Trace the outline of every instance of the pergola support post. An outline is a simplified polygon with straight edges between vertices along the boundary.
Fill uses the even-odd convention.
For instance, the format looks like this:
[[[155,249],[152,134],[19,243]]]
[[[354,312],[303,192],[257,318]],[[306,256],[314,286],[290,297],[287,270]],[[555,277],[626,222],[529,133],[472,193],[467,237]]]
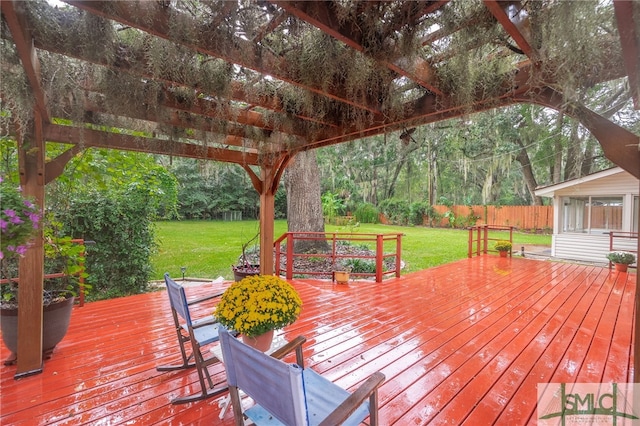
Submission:
[[[260,195],[260,212],[259,217],[260,225],[260,273],[264,275],[271,275],[275,273],[273,252],[274,238],[275,204],[275,193],[277,192],[279,184],[285,169],[291,158],[289,154],[271,158],[274,161],[265,161],[260,166],[260,177],[247,165],[243,166],[249,175],[253,185]]]
[[[636,280],[635,303],[635,313],[634,336],[634,346],[633,350],[634,358],[634,374],[633,383],[640,383],[640,272],[640,266],[636,270]],[[640,264],[640,238],[639,236],[638,241],[636,265]],[[640,208],[637,213],[638,215],[638,223],[640,223]],[[639,191],[640,189],[640,179],[639,181]],[[640,153],[640,146],[639,151]]]
[[[17,378],[42,372],[43,366],[42,349],[43,307],[44,258],[43,230],[41,226],[37,232],[32,244],[19,262],[18,310],[17,369],[15,376]],[[34,199],[42,215],[44,210],[45,180],[44,174],[45,166],[45,152],[41,117],[36,110],[31,129],[21,129],[18,136],[18,151],[20,167],[20,181],[24,195]]]

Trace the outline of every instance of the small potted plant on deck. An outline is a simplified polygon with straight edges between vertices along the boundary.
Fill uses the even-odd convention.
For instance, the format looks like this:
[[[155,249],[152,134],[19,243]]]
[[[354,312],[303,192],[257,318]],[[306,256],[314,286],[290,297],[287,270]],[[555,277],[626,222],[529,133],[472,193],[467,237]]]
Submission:
[[[617,271],[624,272],[628,271],[628,266],[635,263],[636,257],[633,253],[622,251],[613,251],[606,255],[607,259],[614,264]]]
[[[346,267],[335,270],[333,273],[334,279],[336,283],[341,284],[348,284],[348,282],[350,278],[350,268]]]
[[[510,241],[506,240],[499,240],[495,243],[494,247],[499,253],[501,257],[507,257],[507,254],[511,251],[512,247],[512,243]]]
[[[238,282],[234,282],[223,294],[214,311],[214,315],[220,323],[229,329],[241,334],[244,341],[249,345],[263,351],[269,350],[273,336],[274,330],[282,328],[294,322],[301,312],[302,302],[295,288],[285,280],[273,275],[257,275],[247,277]]]

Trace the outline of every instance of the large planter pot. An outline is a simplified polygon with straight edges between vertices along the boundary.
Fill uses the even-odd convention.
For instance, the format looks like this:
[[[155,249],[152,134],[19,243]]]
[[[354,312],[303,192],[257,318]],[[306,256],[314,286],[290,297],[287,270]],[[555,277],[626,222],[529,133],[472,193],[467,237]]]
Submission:
[[[241,281],[244,277],[250,276],[259,275],[260,268],[259,265],[250,265],[246,268],[242,267],[233,267],[234,279],[236,281]]]
[[[67,332],[74,302],[74,298],[70,297],[60,302],[54,303],[44,307],[43,312],[43,352],[45,357],[49,357],[56,345],[63,339]],[[18,309],[8,309],[0,308],[2,338],[5,345],[14,355],[17,354]]]
[[[508,252],[506,251],[499,251],[500,258],[501,257],[506,258],[508,254]]]
[[[242,335],[242,338],[244,343],[260,351],[265,352],[270,349],[273,339],[274,334],[274,330],[270,330],[260,335],[251,337]]]

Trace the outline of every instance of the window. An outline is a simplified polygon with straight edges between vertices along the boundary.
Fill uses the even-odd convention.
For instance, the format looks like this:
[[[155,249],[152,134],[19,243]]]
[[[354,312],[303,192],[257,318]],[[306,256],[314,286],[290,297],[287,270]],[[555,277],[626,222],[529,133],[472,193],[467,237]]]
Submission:
[[[594,234],[603,233],[613,230],[622,230],[623,197],[590,196],[592,197],[563,197],[562,224],[562,232],[577,232]]]

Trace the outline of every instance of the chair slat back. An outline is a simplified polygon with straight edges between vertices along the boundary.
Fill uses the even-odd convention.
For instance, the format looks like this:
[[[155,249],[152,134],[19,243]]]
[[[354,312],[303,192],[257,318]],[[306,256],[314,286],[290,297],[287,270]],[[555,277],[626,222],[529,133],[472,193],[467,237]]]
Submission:
[[[288,364],[246,345],[238,339],[230,335],[224,327],[220,327],[219,334],[225,368],[229,385],[234,386],[242,390],[258,404],[283,423],[289,425],[308,425],[306,414],[303,384],[302,379],[302,368],[294,364]]]
[[[187,326],[191,328],[192,326],[192,322],[190,314],[185,291],[183,287],[170,278],[169,274],[166,272],[164,276],[171,307],[185,322]]]

